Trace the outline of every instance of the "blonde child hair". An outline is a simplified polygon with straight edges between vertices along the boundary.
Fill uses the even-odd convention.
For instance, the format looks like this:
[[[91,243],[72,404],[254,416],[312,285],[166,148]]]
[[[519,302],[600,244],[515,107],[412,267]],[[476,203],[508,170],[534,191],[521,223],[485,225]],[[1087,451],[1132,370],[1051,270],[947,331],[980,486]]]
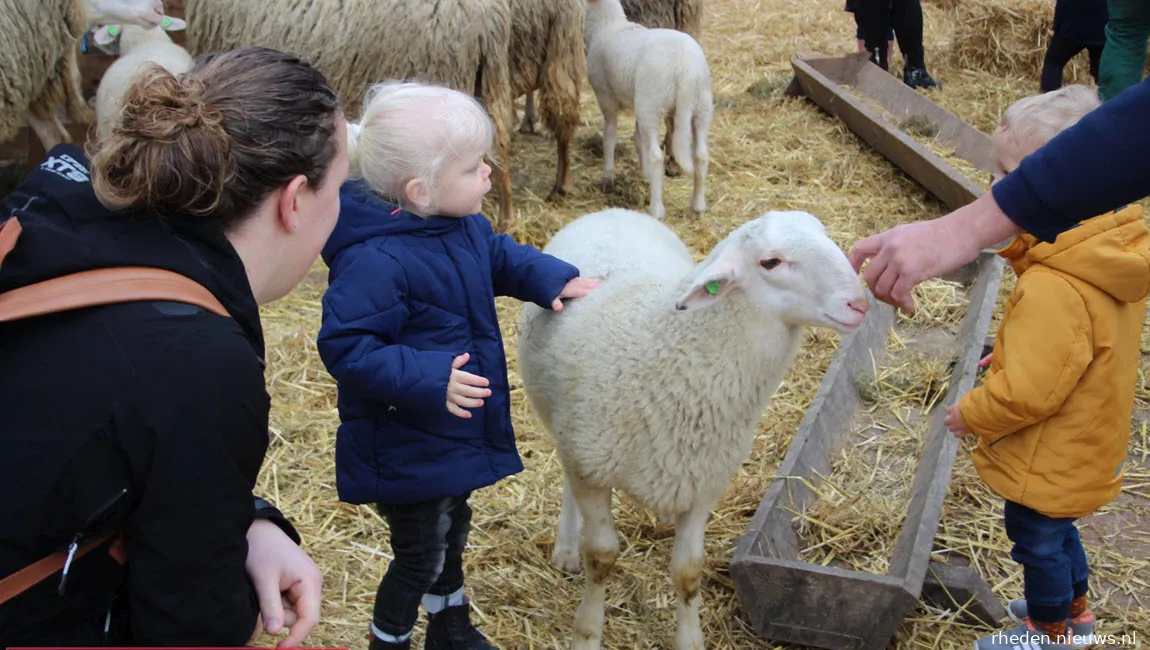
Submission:
[[[373,191],[396,202],[401,207],[422,217],[435,214],[439,203],[436,190],[439,174],[446,163],[456,158],[479,154],[490,155],[495,134],[494,126],[488,113],[474,97],[441,85],[411,81],[388,81],[374,85],[366,95],[360,122],[348,124],[348,151],[351,177],[363,179]],[[428,189],[431,200],[429,205],[416,205],[408,198],[407,187],[412,180],[421,180]]]
[[[1101,104],[1096,91],[1085,85],[1075,84],[1044,93],[1027,97],[1017,101],[1007,108],[994,135],[999,156],[1008,156],[1015,167],[1024,158],[1042,147],[1057,135],[1074,124]],[[1007,173],[1013,169],[1004,169]]]

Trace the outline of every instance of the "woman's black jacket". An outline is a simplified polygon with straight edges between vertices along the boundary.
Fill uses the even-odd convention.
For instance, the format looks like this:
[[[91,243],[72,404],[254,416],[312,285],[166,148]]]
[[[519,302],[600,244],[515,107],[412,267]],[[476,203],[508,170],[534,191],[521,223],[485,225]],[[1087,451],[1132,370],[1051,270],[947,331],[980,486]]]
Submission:
[[[0,324],[0,578],[65,547],[79,535],[84,542],[114,529],[124,533],[128,563],[122,566],[100,548],[71,564],[62,593],[60,572],[0,607],[0,647],[129,645],[240,646],[248,640],[256,623],[258,602],[245,570],[246,532],[257,515],[275,520],[298,544],[299,538],[275,509],[254,499],[253,489],[268,443],[269,396],[264,384],[264,345],[258,310],[241,260],[217,227],[202,222],[109,212],[95,198],[83,153],[72,145],[59,145],[14,193],[0,201],[0,222],[16,215],[24,230],[0,269],[0,292],[75,271],[136,264],[183,273],[209,289],[233,317],[222,317],[182,303],[142,302],[103,306]]]

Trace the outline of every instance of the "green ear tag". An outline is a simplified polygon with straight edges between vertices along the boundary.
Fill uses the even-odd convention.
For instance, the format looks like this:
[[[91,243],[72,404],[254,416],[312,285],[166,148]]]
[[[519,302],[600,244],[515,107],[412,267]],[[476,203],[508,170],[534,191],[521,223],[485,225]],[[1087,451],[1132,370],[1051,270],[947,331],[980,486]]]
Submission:
[[[172,22],[170,17],[166,16],[164,16],[161,23],[161,27],[166,29],[166,28],[170,26]]]
[[[704,286],[709,294],[714,295],[718,293],[721,283],[719,280],[714,280],[709,282]]]
[[[120,31],[119,26],[112,25],[107,28],[107,32],[110,36],[115,37],[119,35]]]

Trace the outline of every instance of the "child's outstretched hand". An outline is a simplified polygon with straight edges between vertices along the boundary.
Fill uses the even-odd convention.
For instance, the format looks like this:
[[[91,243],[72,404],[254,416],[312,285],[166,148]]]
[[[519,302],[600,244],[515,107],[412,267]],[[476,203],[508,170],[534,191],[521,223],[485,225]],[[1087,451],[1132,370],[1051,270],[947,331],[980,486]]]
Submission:
[[[449,412],[461,418],[471,418],[472,414],[464,409],[482,407],[484,402],[482,398],[490,396],[491,392],[486,386],[490,385],[487,379],[459,369],[469,360],[469,353],[465,353],[455,358],[452,363],[452,369],[447,389],[447,408]]]
[[[576,277],[569,281],[565,286],[559,295],[552,303],[552,311],[559,312],[563,310],[563,305],[561,300],[565,298],[579,298],[584,297],[600,285],[600,280],[591,278]]]
[[[965,435],[971,433],[964,420],[959,409],[959,405],[958,402],[949,407],[943,422],[956,438],[961,438]]]

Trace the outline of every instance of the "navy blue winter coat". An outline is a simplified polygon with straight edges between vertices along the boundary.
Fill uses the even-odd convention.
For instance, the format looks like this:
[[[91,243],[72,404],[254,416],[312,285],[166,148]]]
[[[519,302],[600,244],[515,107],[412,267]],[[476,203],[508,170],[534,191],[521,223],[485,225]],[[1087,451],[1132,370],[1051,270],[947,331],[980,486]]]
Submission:
[[[511,296],[547,308],[579,270],[571,265],[494,232],[482,213],[462,218],[436,217],[424,218],[400,209],[369,191],[359,180],[342,186],[339,221],[321,254],[330,268],[329,287],[322,300],[322,323],[318,338],[318,353],[338,385],[339,426],[336,451],[337,488],[340,500],[351,503],[413,503],[466,493],[523,470],[512,428],[505,353],[494,302],[496,295]],[[489,379],[492,395],[466,419],[451,414],[446,407],[446,392],[453,359],[466,352],[471,355],[463,370]]]

